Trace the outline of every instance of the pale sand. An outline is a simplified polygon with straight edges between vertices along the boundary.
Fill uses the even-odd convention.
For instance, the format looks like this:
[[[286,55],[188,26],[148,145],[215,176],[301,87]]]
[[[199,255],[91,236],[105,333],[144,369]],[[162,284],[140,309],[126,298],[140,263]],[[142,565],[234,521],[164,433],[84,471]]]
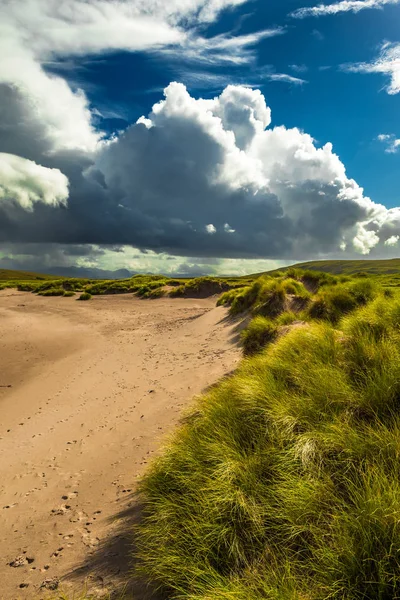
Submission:
[[[131,527],[139,512],[134,500],[135,484],[167,434],[176,426],[183,411],[202,390],[233,370],[240,358],[234,326],[226,317],[225,309],[215,307],[215,298],[197,300],[181,299],[141,300],[128,296],[97,297],[89,302],[77,302],[75,298],[45,298],[9,290],[0,293],[0,598],[7,600],[41,598],[49,593],[39,589],[45,580],[60,579],[60,588],[70,591],[80,589],[89,575],[89,589],[100,593],[117,589],[126,580],[130,565]],[[133,581],[133,597],[142,599],[148,595]],[[9,566],[17,558],[21,566]]]

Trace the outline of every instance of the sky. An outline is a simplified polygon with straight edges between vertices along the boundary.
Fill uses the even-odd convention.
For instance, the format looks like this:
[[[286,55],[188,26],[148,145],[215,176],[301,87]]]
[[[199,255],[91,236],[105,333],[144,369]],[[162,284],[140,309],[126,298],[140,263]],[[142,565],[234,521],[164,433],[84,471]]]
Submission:
[[[179,274],[246,274],[306,260],[360,258],[388,258],[400,256],[400,195],[398,181],[400,154],[400,0],[342,0],[318,3],[314,0],[71,0],[0,0],[0,268],[19,268],[42,271],[73,267]]]

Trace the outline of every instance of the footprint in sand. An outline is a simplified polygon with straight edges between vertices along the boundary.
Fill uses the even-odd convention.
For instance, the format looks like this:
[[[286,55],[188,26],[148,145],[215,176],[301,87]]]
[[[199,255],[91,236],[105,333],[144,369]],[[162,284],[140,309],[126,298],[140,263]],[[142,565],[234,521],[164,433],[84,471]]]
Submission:
[[[71,506],[69,505],[64,505],[57,509],[52,509],[52,511],[51,511],[54,516],[61,516],[65,514],[70,510],[71,510]]]
[[[17,568],[25,566],[34,562],[34,558],[25,555],[21,555],[17,557],[14,560],[9,563],[9,566],[13,568]]]
[[[44,589],[48,590],[53,591],[57,590],[59,587],[59,583],[60,583],[58,578],[54,577],[55,578],[47,579],[41,584],[40,589]]]

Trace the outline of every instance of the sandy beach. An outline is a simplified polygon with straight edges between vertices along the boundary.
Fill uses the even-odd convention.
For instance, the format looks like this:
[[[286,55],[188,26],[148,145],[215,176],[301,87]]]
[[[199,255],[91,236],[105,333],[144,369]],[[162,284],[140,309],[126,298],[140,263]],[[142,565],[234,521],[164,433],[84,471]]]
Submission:
[[[195,395],[234,369],[240,357],[234,326],[226,317],[225,308],[215,308],[215,299],[181,299],[141,300],[128,296],[98,296],[89,302],[78,302],[73,298],[47,298],[9,290],[0,292],[0,575],[2,600],[42,598],[53,592],[82,590],[85,581],[90,591],[105,595],[119,589],[127,580],[130,566],[131,526],[138,514],[134,494],[137,480]],[[130,582],[133,598],[144,598],[147,594]]]

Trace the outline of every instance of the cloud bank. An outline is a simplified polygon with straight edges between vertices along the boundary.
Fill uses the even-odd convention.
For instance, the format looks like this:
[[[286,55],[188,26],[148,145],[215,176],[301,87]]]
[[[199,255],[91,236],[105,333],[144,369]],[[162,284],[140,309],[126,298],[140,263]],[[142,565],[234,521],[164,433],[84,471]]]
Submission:
[[[0,242],[13,244],[46,243],[67,245],[133,246],[142,250],[197,257],[294,259],[321,256],[352,256],[396,252],[395,237],[400,233],[400,209],[387,209],[365,196],[361,187],[346,175],[345,167],[328,143],[318,148],[312,137],[296,128],[271,127],[271,110],[260,90],[229,85],[221,95],[211,99],[193,98],[182,84],[172,83],[165,89],[165,97],[152,107],[152,111],[111,141],[98,142],[95,150],[76,152],[53,145],[39,121],[19,118],[25,107],[16,90],[8,98],[10,106],[7,117],[15,119],[12,137],[0,136],[0,152],[6,144],[16,157],[10,159],[17,173],[1,181],[13,206],[11,213],[0,201]],[[20,190],[24,185],[33,190],[23,197]],[[28,150],[29,160],[18,159],[18,155]],[[45,187],[51,181],[51,191]]]

